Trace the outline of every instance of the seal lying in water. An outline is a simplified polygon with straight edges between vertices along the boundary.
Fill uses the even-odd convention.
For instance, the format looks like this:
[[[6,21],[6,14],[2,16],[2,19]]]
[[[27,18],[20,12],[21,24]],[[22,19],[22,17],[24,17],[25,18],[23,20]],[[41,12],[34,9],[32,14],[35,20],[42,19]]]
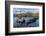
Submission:
[[[34,19],[30,19],[27,23],[28,24],[36,22],[36,20],[39,18],[32,18]]]

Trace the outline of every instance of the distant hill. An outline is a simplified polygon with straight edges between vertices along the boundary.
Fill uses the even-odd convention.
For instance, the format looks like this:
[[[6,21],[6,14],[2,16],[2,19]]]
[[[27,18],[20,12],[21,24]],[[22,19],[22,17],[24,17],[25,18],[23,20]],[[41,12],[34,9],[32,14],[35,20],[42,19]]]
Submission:
[[[24,14],[16,14],[16,17],[28,17],[26,16],[31,17],[29,16],[35,17],[39,16],[39,13],[24,13],[26,14],[22,13]]]

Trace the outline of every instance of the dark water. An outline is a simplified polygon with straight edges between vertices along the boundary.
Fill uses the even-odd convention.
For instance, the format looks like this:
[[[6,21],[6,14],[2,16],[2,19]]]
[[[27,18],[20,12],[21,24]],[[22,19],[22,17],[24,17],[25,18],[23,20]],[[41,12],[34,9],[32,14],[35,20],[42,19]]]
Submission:
[[[27,18],[17,20],[17,18],[15,16],[13,19],[13,26],[14,28],[19,27],[39,27],[39,18],[38,17],[34,19],[31,18],[33,17],[27,17],[29,18],[25,17]],[[22,16],[22,18],[23,18],[23,17]]]

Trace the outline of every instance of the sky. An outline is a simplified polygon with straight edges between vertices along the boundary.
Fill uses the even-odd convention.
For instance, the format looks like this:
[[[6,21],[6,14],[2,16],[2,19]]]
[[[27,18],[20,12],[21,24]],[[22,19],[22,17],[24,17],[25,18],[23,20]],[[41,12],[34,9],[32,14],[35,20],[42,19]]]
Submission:
[[[33,8],[13,8],[13,13],[18,13],[16,14],[23,13],[38,13],[39,11],[39,9]]]

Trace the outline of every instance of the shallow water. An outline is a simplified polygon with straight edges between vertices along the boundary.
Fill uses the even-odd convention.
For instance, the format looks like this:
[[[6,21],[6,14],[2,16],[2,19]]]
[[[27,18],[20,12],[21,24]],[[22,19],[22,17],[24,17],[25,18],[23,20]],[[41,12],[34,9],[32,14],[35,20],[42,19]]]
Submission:
[[[38,19],[34,22],[30,23],[32,22],[28,20],[32,19],[32,17],[27,17],[29,18],[24,18],[26,21],[22,23],[16,23],[18,22],[16,22],[17,20],[17,18],[13,18],[13,26],[14,28],[19,27],[39,27],[39,19]],[[22,22],[22,19],[20,19],[19,18],[19,22],[21,20],[21,22]],[[28,22],[28,23],[27,24],[27,22]]]

